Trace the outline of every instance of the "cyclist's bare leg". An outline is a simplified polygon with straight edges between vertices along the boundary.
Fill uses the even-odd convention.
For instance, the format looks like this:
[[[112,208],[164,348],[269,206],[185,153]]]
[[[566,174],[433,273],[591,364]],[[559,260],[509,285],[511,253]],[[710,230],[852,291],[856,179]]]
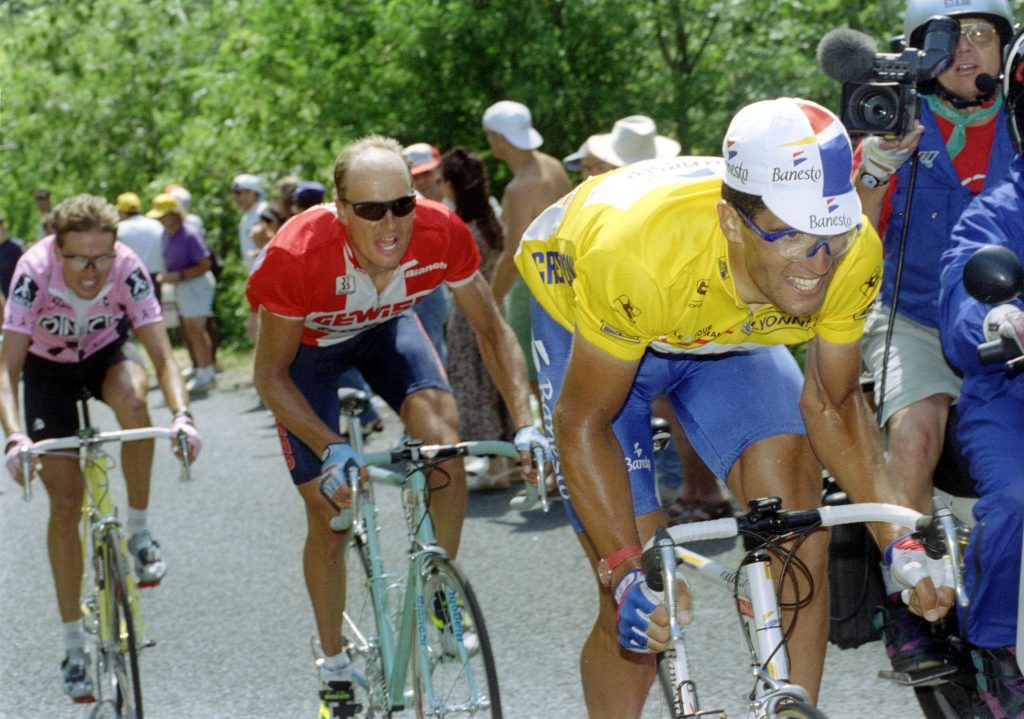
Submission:
[[[821,469],[805,435],[779,435],[759,441],[747,448],[733,465],[728,476],[728,486],[744,507],[749,499],[767,496],[781,496],[783,509],[795,509],[819,507],[822,486]],[[815,703],[819,691],[828,634],[829,588],[827,573],[828,533],[823,531],[813,533],[803,543],[797,555],[809,569],[814,583],[814,592],[809,604],[800,609],[797,624],[792,629],[788,643],[791,668],[791,681],[804,687]],[[792,602],[796,598],[792,583],[787,580],[782,596],[783,602]],[[806,577],[798,573],[800,596],[805,598],[809,589]],[[783,611],[783,623],[789,633],[793,612]],[[773,572],[777,580],[780,575],[780,564],[773,560]]]
[[[930,513],[932,505],[933,474],[943,448],[946,424],[952,399],[946,394],[936,394],[902,408],[892,414],[887,423],[888,456],[887,461],[887,476],[896,481],[902,481],[905,495],[910,503],[910,507],[924,513]]]
[[[119,425],[125,429],[130,429],[151,426],[151,420],[147,405],[148,375],[142,366],[131,360],[126,360],[108,368],[102,387],[102,399],[114,412]],[[126,480],[128,504],[133,509],[143,510],[148,508],[151,476],[155,445],[153,440],[122,443],[121,449],[121,465]]]
[[[599,615],[583,646],[579,665],[589,718],[626,719],[640,715],[656,673],[654,654],[636,654],[623,648],[618,643],[617,610],[611,588],[599,587]],[[657,528],[665,524],[664,514],[660,509],[636,518],[640,538],[643,543],[652,536]],[[596,582],[596,568],[599,558],[586,534],[581,532],[578,537],[590,561]]]
[[[49,496],[50,513],[47,531],[48,551],[62,623],[81,619],[80,590],[83,568],[79,523],[82,517],[84,486],[77,460],[48,456],[42,458],[41,478]]]
[[[319,637],[324,654],[331,657],[342,651],[341,628],[345,604],[346,570],[344,559],[344,549],[349,533],[336,533],[329,527],[329,521],[339,513],[322,495],[317,480],[301,483],[297,488],[305,503],[307,520],[307,535],[303,553],[303,565],[305,580],[312,604]]]
[[[431,497],[430,513],[438,543],[454,558],[458,550],[467,504],[467,489],[463,460],[455,459],[444,463],[428,476],[429,487],[437,490]],[[406,397],[401,407],[401,418],[410,437],[423,440],[425,444],[445,444],[459,441],[458,428],[459,424],[457,406],[453,395],[443,390],[431,388],[415,392]]]

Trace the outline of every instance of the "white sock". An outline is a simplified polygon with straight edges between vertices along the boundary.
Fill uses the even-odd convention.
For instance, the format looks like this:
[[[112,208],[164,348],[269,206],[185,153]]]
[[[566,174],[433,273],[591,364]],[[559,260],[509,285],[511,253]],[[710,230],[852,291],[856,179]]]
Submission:
[[[83,629],[80,619],[69,622],[62,623],[62,635],[63,645],[66,653],[84,650],[85,642]]]
[[[126,534],[130,537],[140,532],[148,530],[148,520],[147,509],[136,509],[129,506],[127,512],[127,517],[125,527]]]
[[[333,676],[342,674],[348,670],[351,665],[351,660],[347,652],[343,651],[338,654],[331,656],[325,656],[321,670],[323,675],[325,675],[325,680],[330,680]]]

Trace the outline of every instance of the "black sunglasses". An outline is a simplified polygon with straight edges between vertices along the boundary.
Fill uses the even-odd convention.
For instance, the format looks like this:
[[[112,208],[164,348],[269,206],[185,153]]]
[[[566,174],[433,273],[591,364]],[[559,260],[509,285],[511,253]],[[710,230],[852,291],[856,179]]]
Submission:
[[[346,199],[341,200],[350,205],[357,216],[368,221],[377,221],[382,219],[390,209],[395,217],[403,217],[412,212],[416,205],[416,196],[413,194],[386,201],[372,201],[352,202]]]

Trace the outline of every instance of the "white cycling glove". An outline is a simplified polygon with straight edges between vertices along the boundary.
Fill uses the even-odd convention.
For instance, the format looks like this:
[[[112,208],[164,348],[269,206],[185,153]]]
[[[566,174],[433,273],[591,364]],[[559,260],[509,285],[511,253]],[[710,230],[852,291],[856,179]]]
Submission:
[[[995,307],[988,312],[984,320],[984,334],[987,341],[992,341],[1006,338],[1014,341],[1024,355],[1024,311],[1012,304],[1003,304]]]
[[[173,418],[172,424],[170,429],[173,446],[177,446],[177,440],[179,433],[183,433],[189,448],[190,462],[197,459],[202,448],[202,439],[192,419],[188,414],[180,413]]]
[[[937,560],[928,557],[924,546],[909,532],[890,543],[883,554],[883,563],[889,567],[891,579],[902,589],[901,595],[904,603],[908,603],[911,592],[918,582],[930,576],[936,588],[942,586],[955,587],[951,559],[946,556]]]
[[[883,148],[882,144],[892,144],[893,141],[887,141],[877,136],[869,136],[861,142],[861,167],[863,171],[873,176],[884,184],[908,160],[915,150],[916,146],[903,149],[897,148]]]

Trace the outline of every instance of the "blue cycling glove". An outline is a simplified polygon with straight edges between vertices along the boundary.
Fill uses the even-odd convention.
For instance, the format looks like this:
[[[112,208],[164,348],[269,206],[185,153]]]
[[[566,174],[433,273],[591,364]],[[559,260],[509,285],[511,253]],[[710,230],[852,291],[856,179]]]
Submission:
[[[345,481],[350,469],[362,467],[367,464],[365,458],[350,445],[342,443],[329,444],[321,456],[322,463],[321,470],[321,489],[328,498],[332,496]]]
[[[621,578],[614,591],[614,596],[617,606],[617,621],[620,644],[628,650],[639,653],[646,653],[648,649],[648,639],[647,630],[650,623],[650,616],[662,600],[646,584],[644,572],[640,569],[633,569]]]

